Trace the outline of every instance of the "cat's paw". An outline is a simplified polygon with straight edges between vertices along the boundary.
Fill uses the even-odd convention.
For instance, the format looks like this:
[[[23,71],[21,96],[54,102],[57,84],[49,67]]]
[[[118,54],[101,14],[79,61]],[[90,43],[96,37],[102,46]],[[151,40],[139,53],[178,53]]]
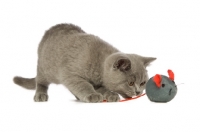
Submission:
[[[89,95],[84,98],[84,101],[88,103],[94,103],[103,102],[103,95],[99,93],[93,93]]]
[[[48,95],[44,93],[36,93],[34,97],[34,101],[37,102],[44,102],[48,100]]]
[[[107,91],[108,92],[104,93],[104,100],[106,100],[108,102],[119,102],[120,98],[118,94],[113,92]]]

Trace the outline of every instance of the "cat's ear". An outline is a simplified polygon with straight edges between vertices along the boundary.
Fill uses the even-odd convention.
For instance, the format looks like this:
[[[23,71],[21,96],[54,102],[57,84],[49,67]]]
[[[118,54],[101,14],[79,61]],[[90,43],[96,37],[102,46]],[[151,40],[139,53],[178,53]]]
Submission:
[[[131,69],[131,61],[127,58],[119,58],[121,59],[117,59],[114,64],[113,67],[115,69],[119,69],[121,71],[127,71]]]
[[[145,67],[146,67],[152,62],[156,60],[158,58],[152,57],[142,57],[142,60]]]

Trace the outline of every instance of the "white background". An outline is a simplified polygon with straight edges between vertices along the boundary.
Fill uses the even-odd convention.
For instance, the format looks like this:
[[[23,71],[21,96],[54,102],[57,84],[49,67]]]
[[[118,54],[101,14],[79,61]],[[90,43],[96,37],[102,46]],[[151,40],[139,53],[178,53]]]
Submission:
[[[200,128],[199,124],[200,120],[200,99],[199,95],[200,89],[199,76],[200,72],[199,68],[200,54],[200,0],[132,0],[128,1],[124,0],[103,0],[99,1],[91,0],[78,1],[76,0],[66,1],[23,0],[17,1],[1,0],[0,3],[0,104],[0,132],[87,132],[108,132],[122,131],[137,132],[144,131],[155,132],[159,131],[166,132],[199,132]],[[146,56],[151,56],[159,58],[148,67],[149,77],[158,73],[167,75],[167,69],[172,69],[175,74],[175,83],[185,83],[178,86],[178,91],[177,95],[171,102],[162,104],[150,102],[146,96],[139,98],[139,99],[121,103],[106,103],[90,104],[77,102],[74,97],[68,90],[61,85],[51,85],[49,89],[49,101],[46,103],[36,103],[33,101],[34,91],[28,91],[16,85],[12,82],[13,77],[17,75],[25,77],[35,77],[36,73],[37,57],[37,50],[38,44],[44,33],[48,28],[56,24],[65,22],[79,25],[84,30],[100,37],[125,53],[134,53]]]

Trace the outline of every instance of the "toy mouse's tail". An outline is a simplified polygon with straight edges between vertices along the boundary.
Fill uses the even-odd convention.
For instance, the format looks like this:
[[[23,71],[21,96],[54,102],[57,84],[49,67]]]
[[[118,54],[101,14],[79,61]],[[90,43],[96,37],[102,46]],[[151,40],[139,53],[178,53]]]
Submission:
[[[34,90],[32,89],[36,89],[36,83],[35,78],[25,78],[16,76],[16,77],[13,78],[14,83],[23,87],[27,89]]]

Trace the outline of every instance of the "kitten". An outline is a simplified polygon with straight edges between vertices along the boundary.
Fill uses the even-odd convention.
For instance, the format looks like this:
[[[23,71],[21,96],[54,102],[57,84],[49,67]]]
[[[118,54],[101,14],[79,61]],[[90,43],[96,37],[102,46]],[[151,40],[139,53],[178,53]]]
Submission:
[[[106,99],[109,102],[116,102],[120,100],[120,96],[118,94],[125,98],[140,95],[143,91],[145,87],[148,77],[146,68],[150,63],[156,59],[152,57],[143,57],[139,55],[133,54],[126,54],[121,52],[103,40],[96,36],[89,34],[85,32],[79,27],[72,24],[60,24],[52,27],[45,33],[39,45],[38,51],[38,55],[37,76],[34,78],[30,78],[14,77],[14,82],[19,85],[28,89],[37,89],[34,98],[35,102],[43,102],[48,100],[48,95],[47,93],[49,84],[53,83],[58,84],[62,84],[67,87],[72,94],[79,100],[86,102],[101,102]]]

